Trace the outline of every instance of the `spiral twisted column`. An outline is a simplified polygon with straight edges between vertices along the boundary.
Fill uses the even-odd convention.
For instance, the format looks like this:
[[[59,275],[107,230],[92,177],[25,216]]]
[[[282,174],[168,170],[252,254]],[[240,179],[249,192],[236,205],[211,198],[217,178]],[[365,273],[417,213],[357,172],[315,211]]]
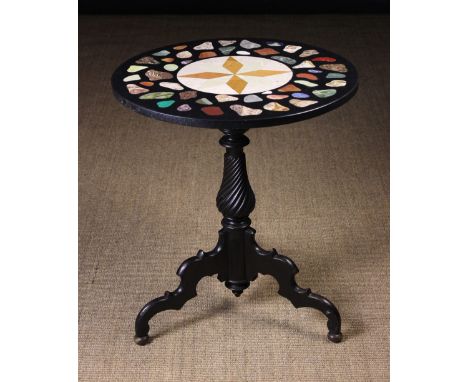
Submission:
[[[226,152],[224,156],[224,166],[223,177],[220,189],[217,196],[217,204],[218,210],[224,215],[223,225],[236,222],[240,224],[243,220],[248,226],[249,222],[248,217],[255,207],[255,195],[250,185],[247,173],[245,155],[242,148],[250,143],[249,139],[244,134],[245,130],[231,131],[233,130],[224,130],[224,135],[220,140],[220,144],[226,148]]]
[[[223,251],[226,255],[226,277],[221,277],[225,284],[236,296],[240,296],[257,274],[253,266],[254,248],[249,216],[255,206],[255,196],[250,185],[247,173],[245,155],[242,148],[249,144],[249,139],[243,134],[248,130],[222,130],[224,135],[220,140],[220,144],[225,147],[223,179],[217,197],[217,206],[223,217],[222,224],[223,228],[220,232],[224,239]]]

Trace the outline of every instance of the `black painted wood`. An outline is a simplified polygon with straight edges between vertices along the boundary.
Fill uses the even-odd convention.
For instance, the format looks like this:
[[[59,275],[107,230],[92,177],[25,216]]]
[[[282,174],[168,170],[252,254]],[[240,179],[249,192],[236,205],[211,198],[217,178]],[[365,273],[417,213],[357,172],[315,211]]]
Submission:
[[[140,345],[144,345],[150,341],[149,332],[149,320],[156,314],[166,310],[178,310],[190,299],[197,295],[196,287],[201,278],[217,274],[220,281],[224,281],[226,286],[238,297],[260,273],[273,276],[279,284],[278,293],[290,301],[296,308],[309,307],[321,311],[328,320],[328,339],[333,342],[340,342],[342,338],[340,314],[334,305],[327,299],[306,289],[299,288],[294,279],[298,269],[292,260],[277,253],[275,249],[268,251],[261,248],[255,241],[255,231],[250,225],[251,221],[248,217],[255,207],[255,196],[249,183],[243,149],[249,142],[244,130],[236,131],[225,130],[219,143],[226,148],[222,183],[217,198],[218,209],[223,214],[222,228],[219,232],[219,239],[214,249],[208,252],[199,251],[197,255],[183,262],[177,272],[181,280],[177,289],[151,301],[144,306],[136,318],[135,327],[135,342]]]

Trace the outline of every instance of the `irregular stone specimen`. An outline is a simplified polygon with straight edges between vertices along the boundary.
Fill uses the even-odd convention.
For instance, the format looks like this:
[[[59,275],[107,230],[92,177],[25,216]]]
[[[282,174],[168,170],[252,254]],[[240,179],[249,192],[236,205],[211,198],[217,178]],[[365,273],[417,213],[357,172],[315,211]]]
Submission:
[[[143,81],[139,83],[141,84],[141,85],[150,87],[154,85],[154,82],[148,81]]]
[[[305,80],[296,80],[293,82],[309,87],[314,87],[318,86],[318,84]]]
[[[348,71],[345,65],[343,64],[322,64],[324,65],[320,65],[320,68],[327,70],[343,73],[345,73]]]
[[[258,96],[253,94],[252,95],[248,95],[244,97],[244,102],[246,103],[250,103],[261,102],[262,100],[263,99]]]
[[[215,97],[218,101],[219,102],[224,102],[237,101],[238,99],[238,98],[233,96],[227,95],[216,95]]]
[[[177,52],[176,57],[183,59],[192,57],[192,53],[188,51],[182,51],[178,53]]]
[[[197,96],[197,91],[191,90],[187,91],[186,91],[179,93],[179,96],[181,100],[186,100],[194,98],[198,97]]]
[[[310,60],[306,60],[301,63],[293,67],[294,68],[313,68],[316,66]]]
[[[136,74],[134,75],[130,75],[124,78],[123,81],[126,82],[132,81],[136,81],[141,79],[140,75]]]
[[[320,98],[326,98],[332,96],[336,94],[336,90],[334,89],[326,89],[322,90],[314,90],[312,93],[316,96]]]
[[[222,54],[227,55],[232,52],[235,48],[235,46],[228,46],[224,47],[220,47],[219,50]]]
[[[190,63],[194,60],[185,60],[181,61],[181,64],[185,65]]]
[[[152,54],[155,56],[163,57],[168,55],[171,53],[167,50],[162,50],[160,51]]]
[[[180,45],[176,46],[172,49],[177,50],[182,50],[188,47],[186,46],[188,45]]]
[[[296,86],[292,84],[289,84],[285,86],[278,89],[279,92],[294,92],[302,90]]]
[[[271,56],[272,59],[282,62],[286,64],[293,65],[296,63],[296,60],[293,59],[285,56]]]
[[[321,62],[335,62],[336,60],[335,58],[329,57],[316,57],[312,59],[312,61]]]
[[[235,40],[220,40],[218,41],[223,47],[226,46],[231,45],[235,43],[237,41]]]
[[[306,73],[300,73],[296,75],[299,78],[305,78],[311,80],[318,80],[318,77],[312,74]]]
[[[244,48],[245,49],[251,49],[258,48],[262,45],[249,41],[250,40],[242,40],[240,44],[240,46]]]
[[[327,83],[326,82],[326,86],[331,87],[341,87],[346,86],[346,81],[344,80],[333,80]]]
[[[302,58],[303,57],[308,57],[312,55],[319,54],[319,52],[318,51],[314,49],[309,49],[311,50],[306,50],[302,52],[302,53],[298,56]]]
[[[132,65],[127,69],[127,73],[128,72],[132,73],[140,71],[149,67],[145,66],[135,65]]]
[[[173,100],[167,100],[165,101],[161,101],[157,102],[158,107],[162,108],[166,108],[172,105],[175,101]]]
[[[308,98],[310,98],[310,95],[305,93],[299,92],[298,93],[294,93],[293,92],[292,97],[297,98],[303,99]]]
[[[216,116],[223,115],[224,113],[220,107],[216,106],[206,106],[201,108],[201,110],[207,115],[212,116]]]
[[[239,55],[250,55],[250,52],[244,51],[237,51],[236,53]]]
[[[218,55],[215,52],[211,51],[206,51],[199,54],[199,56],[200,59],[208,58],[212,57],[216,57]]]
[[[149,90],[145,88],[143,88],[137,85],[133,84],[127,84],[127,88],[130,94],[138,94],[147,93]]]
[[[154,81],[161,80],[172,79],[173,77],[174,76],[170,73],[159,71],[151,69],[152,70],[148,70],[145,74],[148,78],[150,80]]]
[[[305,100],[295,99],[291,99],[289,102],[293,105],[297,107],[303,108],[309,106],[318,102],[319,101]]]
[[[184,89],[179,83],[171,82],[160,82],[160,86],[174,90],[182,90]]]
[[[272,46],[278,46],[276,47],[280,46],[282,46],[285,44],[278,42],[267,42],[267,45]]]
[[[178,65],[174,64],[168,64],[164,66],[164,69],[168,71],[174,71],[178,69]]]
[[[137,64],[159,64],[159,62],[157,60],[150,56],[146,56],[141,58],[136,61]]]
[[[193,48],[195,50],[210,50],[214,49],[212,42],[205,42],[203,43],[198,45]]]
[[[179,106],[178,105],[177,110],[183,112],[190,111],[191,109],[191,107],[187,104],[183,104]]]
[[[152,92],[143,95],[138,98],[143,99],[164,99],[171,98],[174,94],[174,92]]]
[[[255,109],[244,106],[243,105],[235,104],[236,105],[231,105],[230,108],[234,111],[240,116],[245,116],[258,115],[262,113],[263,111],[260,109]]]
[[[282,105],[276,102],[270,102],[264,106],[264,109],[271,111],[275,111],[280,112],[287,111],[291,110],[289,108]]]
[[[256,53],[263,56],[279,54],[279,52],[274,49],[270,48],[265,48],[261,49],[255,50]]]
[[[323,71],[316,69],[308,69],[307,71],[311,73],[322,73]]]
[[[341,78],[345,78],[346,76],[345,74],[339,73],[328,73],[326,77],[326,78],[333,79],[338,78],[336,79]]]
[[[290,97],[287,95],[267,95],[268,100],[269,99],[276,100],[284,99]]]
[[[210,101],[206,98],[203,98],[196,100],[196,103],[204,105],[212,105],[212,102]]]
[[[169,63],[174,61],[174,58],[170,57],[171,58],[163,58],[162,61]]]
[[[283,50],[286,52],[290,53],[294,53],[301,49],[302,48],[301,46],[291,45],[286,45],[286,46]]]

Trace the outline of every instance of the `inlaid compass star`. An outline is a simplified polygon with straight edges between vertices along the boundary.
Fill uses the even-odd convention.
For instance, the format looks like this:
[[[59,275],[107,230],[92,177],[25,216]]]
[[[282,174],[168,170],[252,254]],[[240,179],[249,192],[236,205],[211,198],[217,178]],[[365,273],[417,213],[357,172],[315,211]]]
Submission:
[[[244,72],[239,72],[245,65],[233,57],[228,57],[222,66],[231,73],[219,72],[213,72],[209,71],[186,74],[179,76],[181,77],[194,78],[210,80],[226,77],[226,84],[240,95],[249,82],[249,77],[267,77],[287,73],[289,71],[279,70],[275,70],[261,69]]]

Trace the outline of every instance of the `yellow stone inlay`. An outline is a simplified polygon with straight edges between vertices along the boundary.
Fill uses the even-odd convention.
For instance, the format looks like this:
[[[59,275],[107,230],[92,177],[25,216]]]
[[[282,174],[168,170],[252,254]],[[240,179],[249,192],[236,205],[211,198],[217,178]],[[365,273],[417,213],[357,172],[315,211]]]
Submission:
[[[247,81],[246,81],[239,77],[235,75],[227,82],[227,86],[228,85],[238,93],[240,94],[247,85],[248,84]]]
[[[201,73],[196,73],[179,76],[182,77],[196,78],[209,79],[217,78],[221,77],[228,76],[232,75],[227,73],[209,72],[199,72]]]
[[[229,57],[222,66],[226,68],[226,69],[235,74],[236,73],[243,67],[243,64],[238,61],[232,57]]]
[[[285,73],[288,71],[265,70],[254,70],[254,71],[239,73],[238,72],[239,75],[252,76],[264,77],[269,76]]]

